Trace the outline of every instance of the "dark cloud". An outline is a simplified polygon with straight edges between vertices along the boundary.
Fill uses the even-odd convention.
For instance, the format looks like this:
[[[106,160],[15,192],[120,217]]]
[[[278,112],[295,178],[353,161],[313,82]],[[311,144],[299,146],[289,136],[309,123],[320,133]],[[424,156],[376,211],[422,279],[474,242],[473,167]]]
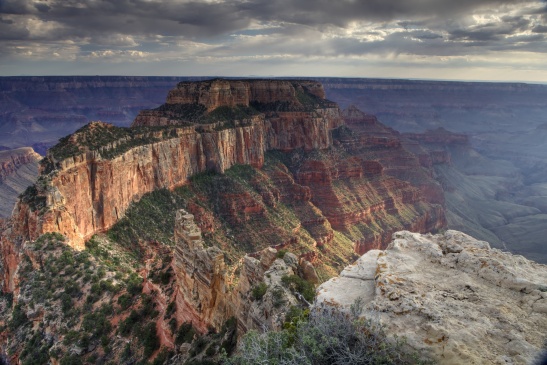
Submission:
[[[329,0],[283,0],[279,1],[263,0],[255,0],[242,3],[238,6],[244,9],[254,17],[266,20],[279,20],[307,25],[330,24],[338,26],[345,26],[348,22],[360,20],[386,21],[403,18],[438,16],[449,17],[468,12],[481,7],[498,7],[504,5],[509,5],[529,3],[529,0],[468,0],[450,1],[428,0],[370,0],[366,1],[344,0],[333,1]]]
[[[547,33],[547,25],[538,25],[532,28],[532,32],[537,33]]]
[[[450,35],[448,39],[458,41],[466,41],[489,42],[503,41],[507,39],[507,36],[519,33],[529,29],[531,25],[531,21],[521,16],[506,16],[501,17],[501,21],[494,21],[466,28],[456,28],[449,31]]]
[[[414,37],[418,39],[425,40],[442,39],[443,37],[442,35],[432,32],[427,31],[425,32],[420,32],[413,34],[413,38]]]
[[[15,14],[20,15],[27,14],[31,11],[28,6],[26,1],[2,0],[4,1],[0,1],[0,14]]]
[[[100,26],[106,31],[116,31],[133,34],[150,33],[169,35],[194,36],[222,34],[240,29],[248,25],[251,20],[285,22],[311,26],[333,25],[344,28],[349,22],[361,20],[380,21],[387,21],[399,18],[432,17],[430,16],[454,17],[481,7],[497,7],[507,4],[525,3],[531,1],[519,0],[466,0],[450,1],[428,0],[369,0],[365,1],[347,0],[281,0],[277,1],[267,0],[229,1],[218,3],[212,3],[196,1],[185,2],[173,1],[117,0],[87,1],[81,0],[53,0],[45,2],[35,3],[25,0],[4,0],[0,6],[0,13],[33,15],[45,21],[55,21],[73,27],[85,28],[92,33]]]
[[[52,54],[68,54],[75,59],[133,57],[145,58],[154,55],[159,58],[204,60],[245,57],[267,60],[272,59],[318,57],[357,57],[371,55],[383,57],[400,55],[429,56],[462,56],[493,52],[527,51],[532,52],[545,52],[544,37],[547,32],[547,7],[536,0],[261,0],[229,0],[218,2],[162,0],[0,0],[0,60],[14,55],[30,54],[34,56]]]
[[[44,3],[37,3],[39,4],[34,4],[34,7],[40,12],[47,13],[51,8],[51,7]]]

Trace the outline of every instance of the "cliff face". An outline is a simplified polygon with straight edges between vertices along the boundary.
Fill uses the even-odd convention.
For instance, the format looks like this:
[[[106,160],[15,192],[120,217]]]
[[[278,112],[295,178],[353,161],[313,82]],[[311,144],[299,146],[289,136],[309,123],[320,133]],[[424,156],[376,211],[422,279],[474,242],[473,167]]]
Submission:
[[[36,163],[40,156],[34,152],[31,148],[21,148],[21,149],[5,151],[0,151],[0,183],[4,183],[10,176],[17,172],[18,169],[23,165],[32,163]]]
[[[276,80],[224,80],[219,79],[215,80],[197,83],[193,82],[180,82],[175,89],[169,92],[166,103],[169,104],[197,104],[204,105],[209,112],[221,106],[227,106],[234,107],[239,105],[248,106],[252,103],[282,103],[299,104],[297,96],[297,89],[302,88],[321,99],[325,99],[325,94],[321,84],[313,81],[297,81],[295,89],[295,83],[290,81]]]
[[[275,80],[252,80],[248,81],[236,80],[211,80],[213,81],[196,83],[188,82],[182,82],[178,84],[177,88],[169,92],[167,99],[167,104],[200,104],[205,105],[208,111],[212,110],[220,106],[234,106],[241,105],[248,106],[252,103],[266,103],[279,102],[298,103],[295,86],[293,82],[289,81]],[[297,81],[297,87],[305,88],[319,98],[324,99],[325,95],[321,84],[310,81]]]
[[[456,231],[450,230],[443,234],[432,236],[406,232],[397,232],[386,250],[369,251],[354,264],[346,268],[339,276],[321,285],[317,290],[318,296],[315,303],[316,310],[327,307],[346,310],[360,297],[364,305],[362,317],[379,319],[390,334],[406,337],[409,345],[422,353],[428,353],[441,364],[483,363],[494,364],[503,363],[530,364],[539,353],[546,339],[547,319],[547,297],[546,293],[547,267],[527,260],[521,256],[516,256],[490,248],[489,244]]]
[[[0,151],[0,218],[7,217],[11,215],[14,206],[18,195],[29,185],[35,182],[38,175],[38,163],[41,158],[32,148],[20,148],[14,150]]]
[[[46,165],[55,166],[55,171],[48,175],[48,188],[37,193],[45,203],[39,220],[33,208],[20,203],[16,210],[16,216],[24,217],[21,234],[29,239],[34,239],[46,232],[60,232],[70,238],[75,248],[82,248],[84,241],[96,233],[105,231],[122,217],[130,203],[139,199],[146,193],[162,188],[170,189],[187,183],[190,177],[201,172],[212,171],[221,173],[235,164],[249,164],[260,169],[264,162],[264,154],[267,150],[276,149],[286,151],[302,148],[306,150],[328,148],[332,143],[331,129],[342,123],[338,110],[331,103],[325,108],[318,108],[308,112],[304,111],[275,113],[268,117],[258,114],[242,121],[234,127],[225,127],[223,122],[183,127],[176,127],[163,131],[145,133],[150,142],[118,152],[120,148],[135,141],[138,137],[127,137],[110,143],[97,150],[92,150],[82,145],[101,138],[101,134],[115,128],[95,122],[69,138],[66,146],[80,149],[69,157],[61,158],[54,148],[48,155]],[[225,86],[237,94],[237,86],[244,85],[251,100],[285,101],[284,90],[291,90],[295,94],[294,83],[275,81],[264,84],[260,82],[231,82],[193,83],[197,88],[208,86],[207,90],[214,93]],[[315,94],[322,95],[314,83],[295,84],[300,88],[309,87]],[[207,100],[216,100],[214,106],[230,102],[225,94],[223,98],[208,96]],[[188,85],[184,84],[177,89],[188,90]],[[104,158],[108,153],[114,157]]]

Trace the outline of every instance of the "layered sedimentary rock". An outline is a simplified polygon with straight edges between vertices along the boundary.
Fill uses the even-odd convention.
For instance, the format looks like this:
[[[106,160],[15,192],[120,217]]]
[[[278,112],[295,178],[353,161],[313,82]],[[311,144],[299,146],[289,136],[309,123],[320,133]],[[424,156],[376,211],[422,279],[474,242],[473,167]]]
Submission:
[[[340,134],[339,139],[345,148],[367,159],[375,160],[381,163],[386,174],[408,182],[419,189],[423,198],[429,203],[444,205],[444,198],[442,188],[438,182],[433,178],[432,167],[432,160],[436,161],[443,158],[420,147],[418,142],[413,142],[396,131],[380,123],[375,116],[363,112],[351,105],[342,113],[346,124],[351,130]]]
[[[436,175],[450,193],[445,195],[448,226],[485,240],[498,247],[504,247],[539,262],[547,263],[547,250],[544,243],[547,227],[544,223],[546,209],[536,210],[538,203],[547,201],[545,192],[530,194],[530,187],[544,185],[547,181],[545,115],[547,110],[547,86],[519,83],[496,83],[363,79],[319,79],[324,85],[327,95],[342,107],[353,104],[371,114],[375,115],[385,124],[401,132],[429,134],[428,139],[433,136],[426,131],[438,131],[440,127],[453,133],[468,135],[469,146],[453,143],[452,147],[438,143],[429,143],[420,156],[424,164],[432,163],[435,170],[444,169]],[[449,161],[451,166],[441,166]]]
[[[160,188],[172,188],[186,183],[190,177],[200,172],[213,171],[221,173],[235,164],[249,164],[255,167],[262,167],[264,160],[264,153],[271,149],[291,150],[301,148],[308,150],[328,147],[332,144],[331,129],[342,123],[338,109],[331,102],[324,108],[318,107],[308,112],[303,111],[274,113],[267,117],[262,114],[255,115],[234,126],[218,128],[219,124],[198,124],[194,126],[174,127],[166,131],[149,131],[137,136],[126,137],[93,150],[85,146],[115,127],[99,123],[93,123],[73,135],[66,142],[66,148],[74,146],[78,149],[68,157],[60,157],[53,152],[48,153],[46,165],[52,166],[53,171],[47,178],[47,188],[37,194],[45,202],[38,220],[32,206],[28,207],[23,203],[18,206],[15,213],[17,217],[25,216],[21,234],[29,239],[34,239],[44,232],[58,231],[70,238],[75,247],[81,248],[85,239],[98,232],[105,231],[121,218],[131,202],[139,199],[144,194]],[[278,86],[261,88],[262,82],[243,82],[257,87],[245,89],[258,101],[284,102],[283,89],[288,88],[292,93],[293,102],[301,105],[294,96],[298,87],[312,90],[307,95],[323,95],[315,83],[270,81],[267,85]],[[151,141],[132,148],[123,147],[143,138]],[[227,97],[217,98],[214,105],[230,106]],[[224,85],[239,82],[217,81]],[[206,83],[193,83],[199,86]]]
[[[335,278],[321,285],[317,291],[316,309],[334,307],[346,311],[359,297],[364,305],[361,315],[382,322],[389,333],[406,337],[409,345],[417,350],[428,353],[442,364],[530,364],[542,349],[547,334],[547,267],[517,256],[491,248],[487,242],[476,240],[460,232],[450,230],[445,233],[433,236],[407,232],[398,232],[386,250],[369,251]]]
[[[29,185],[33,184],[38,176],[38,164],[41,158],[32,148],[21,148],[13,150],[0,151],[0,218],[7,217],[11,214],[18,195]]]
[[[298,302],[287,288],[281,285],[281,276],[286,275],[295,275],[297,267],[297,258],[290,254],[286,260],[277,258],[275,249],[269,248],[251,255],[244,255],[239,262],[240,272],[237,276],[229,272],[225,263],[223,251],[216,247],[205,247],[199,227],[195,224],[193,215],[183,210],[177,212],[175,228],[175,250],[172,264],[177,278],[177,316],[180,322],[190,322],[203,333],[210,327],[218,329],[231,317],[238,319],[238,326],[244,331],[251,329],[280,329],[284,315],[290,306]],[[261,283],[266,283],[267,288],[260,298],[253,297],[252,288]],[[283,302],[283,305],[274,305],[273,290],[277,295],[277,303]]]
[[[442,127],[435,130],[429,130],[424,133],[405,133],[404,136],[410,139],[418,141],[427,144],[454,145],[456,144],[465,145],[469,144],[469,138],[466,134],[452,133]]]
[[[312,94],[322,99],[326,97],[321,84],[313,81],[298,81],[295,89],[295,82],[283,80],[230,80],[217,79],[198,83],[192,82],[180,82],[177,87],[169,92],[166,103],[169,104],[200,104],[205,106],[208,112],[222,106],[227,106],[234,107],[239,105],[248,106],[252,103],[271,103],[276,102],[280,103],[299,104],[296,93],[298,88],[304,88]]]

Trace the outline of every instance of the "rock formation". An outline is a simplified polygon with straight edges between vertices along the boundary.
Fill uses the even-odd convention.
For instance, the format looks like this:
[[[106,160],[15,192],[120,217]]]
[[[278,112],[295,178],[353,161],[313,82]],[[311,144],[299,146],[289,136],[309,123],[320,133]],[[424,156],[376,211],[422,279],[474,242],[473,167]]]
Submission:
[[[253,103],[259,103],[263,104],[274,103],[286,103],[296,105],[300,104],[297,97],[297,89],[304,89],[311,94],[321,99],[325,99],[325,94],[321,84],[313,81],[299,81],[295,82],[282,80],[230,80],[217,79],[198,83],[192,82],[182,82],[178,84],[176,89],[170,91],[167,98],[166,104],[197,104],[204,105],[207,111],[211,111],[222,106],[236,107],[241,105],[248,106]],[[143,122],[137,117],[136,124]]]
[[[389,333],[406,337],[410,346],[420,351],[426,351],[442,364],[530,364],[541,349],[546,339],[547,327],[547,267],[517,256],[491,248],[487,242],[477,240],[460,232],[450,230],[443,234],[435,235],[422,235],[405,231],[396,233],[393,240],[385,251],[373,250],[368,252],[352,265],[348,267],[338,276],[319,286],[315,307],[332,306],[346,311],[359,297],[364,304],[362,316],[376,320],[385,325]]]
[[[132,128],[119,128],[99,121],[86,125],[48,151],[39,180],[24,192],[0,238],[3,257],[1,282],[4,291],[17,291],[17,269],[23,245],[48,232],[59,232],[68,238],[67,244],[79,251],[94,234],[106,232],[124,217],[131,204],[157,189],[175,189],[187,184],[188,193],[181,204],[200,219],[196,223],[192,214],[179,212],[175,223],[173,258],[178,324],[189,321],[200,331],[205,332],[209,326],[218,329],[231,317],[236,317],[239,329],[257,328],[266,323],[270,329],[280,325],[284,306],[294,302],[280,283],[283,275],[299,274],[312,282],[318,282],[333,274],[357,253],[385,247],[394,231],[405,229],[426,232],[443,228],[445,223],[442,202],[424,194],[423,186],[410,179],[403,180],[396,177],[411,162],[417,175],[428,176],[427,168],[419,164],[418,158],[403,148],[395,132],[384,127],[372,117],[364,117],[354,110],[347,118],[357,133],[346,128],[337,104],[325,100],[321,85],[310,81],[215,80],[199,83],[181,83],[171,92],[165,105],[141,113]],[[275,258],[276,249],[288,249],[296,255],[289,263]],[[253,289],[264,282],[270,287],[261,300],[253,299]],[[198,225],[202,227],[209,240],[203,240]]]
[[[83,247],[83,242],[94,234],[108,229],[122,216],[131,202],[139,199],[144,194],[160,188],[172,188],[185,184],[191,176],[201,172],[214,171],[221,173],[234,164],[249,164],[256,167],[263,166],[265,151],[273,149],[288,151],[300,148],[307,150],[332,146],[331,130],[342,123],[338,109],[331,102],[309,111],[277,113],[269,117],[259,114],[246,119],[241,125],[229,128],[213,128],[209,125],[198,124],[190,127],[174,127],[166,131],[150,131],[127,136],[93,149],[86,146],[107,134],[116,135],[121,130],[105,124],[93,123],[83,128],[49,152],[45,164],[50,171],[43,172],[48,188],[37,193],[45,203],[40,219],[36,219],[34,207],[20,203],[14,214],[29,223],[22,226],[21,236],[34,240],[42,233],[54,231],[61,232],[70,238],[74,247]],[[268,85],[281,85],[296,93],[293,85],[312,90],[305,95],[322,95],[316,84],[291,82],[271,81]],[[251,90],[256,100],[264,101],[271,90]],[[270,95],[272,103],[285,100],[282,92]],[[137,118],[135,125],[144,125],[143,118]],[[67,157],[64,153],[67,149],[71,152]],[[229,102],[223,98],[218,102]]]
[[[24,191],[26,187],[34,183],[38,175],[38,164],[41,158],[32,148],[19,148],[14,150],[0,151],[0,218],[9,217],[15,205],[18,195]]]
[[[177,313],[180,322],[190,322],[200,331],[205,332],[210,327],[218,329],[231,317],[236,317],[239,327],[245,332],[250,329],[264,329],[277,330],[281,328],[285,313],[291,305],[295,305],[298,301],[288,289],[281,284],[281,277],[285,275],[295,275],[297,268],[297,260],[294,256],[293,261],[276,258],[277,250],[269,248],[251,255],[244,255],[239,264],[240,274],[234,276],[227,268],[224,259],[224,252],[216,247],[205,248],[200,229],[194,222],[194,216],[182,210],[176,213],[175,240],[176,244],[173,265],[177,278]],[[252,289],[261,283],[266,283],[267,288],[260,298],[253,298]]]

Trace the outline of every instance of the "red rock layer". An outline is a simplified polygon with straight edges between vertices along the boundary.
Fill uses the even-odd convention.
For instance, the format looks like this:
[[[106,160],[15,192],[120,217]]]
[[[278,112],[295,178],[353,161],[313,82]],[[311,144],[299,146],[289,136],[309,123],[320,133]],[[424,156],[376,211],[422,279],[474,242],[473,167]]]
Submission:
[[[271,80],[229,80],[218,79],[214,80],[198,82],[180,82],[177,87],[169,92],[166,103],[169,104],[200,104],[205,106],[208,112],[220,106],[229,106],[233,107],[239,105],[248,106],[253,102],[263,103],[284,102],[299,104],[296,94],[296,90],[294,86],[295,81]],[[296,81],[300,87],[304,88],[310,93],[321,98],[325,98],[325,93],[321,84],[313,81]]]
[[[332,145],[331,129],[342,123],[339,110],[329,104],[327,108],[321,108],[308,112],[291,112],[277,113],[270,119],[261,114],[246,121],[245,125],[219,130],[210,125],[174,128],[173,132],[176,136],[146,145],[135,147],[111,159],[103,158],[100,153],[117,147],[115,142],[100,151],[91,151],[60,161],[54,161],[60,167],[50,178],[49,188],[43,192],[47,205],[39,214],[20,202],[17,208],[22,236],[33,240],[42,233],[54,231],[63,233],[69,238],[75,248],[83,249],[83,242],[94,234],[108,229],[122,217],[131,202],[138,200],[146,193],[162,188],[171,188],[185,184],[192,175],[207,171],[215,171],[221,173],[235,164],[249,164],[259,169],[263,164],[265,150],[276,149],[288,151],[300,148],[307,150],[327,148]],[[199,101],[213,105],[240,101],[240,94],[246,92],[250,100],[280,100],[296,93],[293,82],[271,81],[239,82],[214,81],[201,83],[179,84],[179,94],[169,96],[169,100],[188,101],[191,95]],[[310,82],[301,82],[296,86],[304,88],[318,96],[324,96],[320,85]],[[250,213],[264,208],[246,203],[242,212]],[[241,207],[235,205],[227,210],[239,211]],[[209,94],[200,92],[205,87]],[[163,138],[160,131],[158,137]]]
[[[348,127],[352,130],[353,134],[346,133],[337,140],[352,154],[360,155],[363,159],[377,161],[383,166],[385,174],[407,182],[419,189],[422,197],[428,203],[444,205],[444,196],[442,188],[434,179],[431,168],[434,160],[436,164],[444,158],[441,153],[432,155],[429,151],[423,149],[415,142],[403,137],[391,128],[385,126],[373,116],[362,112],[353,106],[344,111],[343,115]]]

